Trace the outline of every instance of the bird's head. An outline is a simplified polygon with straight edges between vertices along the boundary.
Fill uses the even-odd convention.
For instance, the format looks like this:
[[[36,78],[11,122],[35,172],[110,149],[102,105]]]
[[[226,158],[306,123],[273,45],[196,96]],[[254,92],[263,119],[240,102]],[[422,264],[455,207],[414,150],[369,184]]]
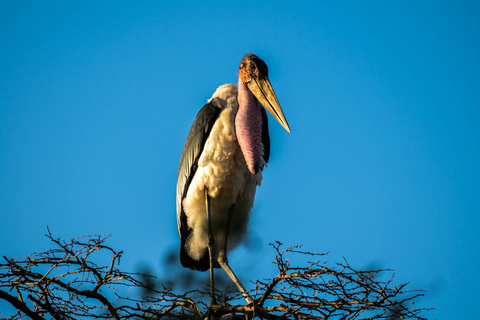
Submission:
[[[240,64],[239,71],[239,76],[241,80],[260,102],[276,119],[288,132],[291,132],[290,128],[281,108],[277,98],[268,78],[268,68],[264,61],[254,54],[246,54],[243,58]]]

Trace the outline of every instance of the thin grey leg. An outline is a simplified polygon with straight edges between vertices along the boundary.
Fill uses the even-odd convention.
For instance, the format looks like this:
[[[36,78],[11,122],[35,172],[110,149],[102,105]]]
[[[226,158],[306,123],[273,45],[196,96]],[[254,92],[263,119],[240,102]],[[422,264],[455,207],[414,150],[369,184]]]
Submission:
[[[211,220],[210,199],[208,194],[208,190],[209,189],[205,188],[205,203],[207,216],[208,234],[207,244],[208,248],[209,255],[210,269],[211,294],[211,303],[209,304],[216,304],[215,294],[214,277],[213,253],[214,239],[212,233]]]
[[[218,261],[220,265],[226,272],[238,288],[246,300],[247,304],[252,304],[255,302],[254,301],[250,296],[237,277],[233,271],[228,264],[225,253],[222,248],[222,250],[219,254],[219,256]]]
[[[228,263],[227,254],[226,256],[229,231],[233,213],[234,209],[234,204],[229,209],[227,220],[226,232],[225,237],[225,244],[219,253],[218,261],[220,265],[226,272],[238,288],[246,300],[247,304],[253,304],[254,302],[233,271],[230,267]]]

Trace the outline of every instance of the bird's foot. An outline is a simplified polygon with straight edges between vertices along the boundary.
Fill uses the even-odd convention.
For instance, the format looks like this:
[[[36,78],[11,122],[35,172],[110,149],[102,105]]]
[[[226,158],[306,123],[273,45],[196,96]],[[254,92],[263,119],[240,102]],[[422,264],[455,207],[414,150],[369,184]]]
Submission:
[[[246,292],[242,292],[242,294],[246,301],[246,306],[250,306],[248,307],[254,306],[255,302],[253,298],[251,297],[249,293],[245,291]]]
[[[207,309],[206,315],[206,319],[211,320],[211,319],[215,319],[217,318],[216,316],[218,312],[222,307],[221,305],[217,303],[215,299],[212,299]]]
[[[211,300],[208,307],[209,309],[211,308],[216,309],[214,308],[218,309],[221,305],[217,303],[215,299],[211,299]]]

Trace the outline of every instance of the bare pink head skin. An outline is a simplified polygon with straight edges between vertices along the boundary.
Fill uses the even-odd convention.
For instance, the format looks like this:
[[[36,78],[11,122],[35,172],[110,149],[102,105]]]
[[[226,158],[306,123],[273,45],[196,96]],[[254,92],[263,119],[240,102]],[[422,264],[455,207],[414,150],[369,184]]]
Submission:
[[[265,63],[254,54],[247,54],[242,60],[239,69],[238,92],[238,110],[235,121],[235,127],[237,139],[247,164],[249,171],[253,174],[258,173],[261,167],[262,161],[262,115],[260,109],[263,105],[289,133],[290,129],[268,78],[268,69]]]

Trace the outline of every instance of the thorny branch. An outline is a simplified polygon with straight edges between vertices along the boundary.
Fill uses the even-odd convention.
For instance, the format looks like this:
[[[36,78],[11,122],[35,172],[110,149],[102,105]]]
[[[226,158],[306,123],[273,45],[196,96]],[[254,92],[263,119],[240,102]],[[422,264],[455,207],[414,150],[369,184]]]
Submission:
[[[406,284],[393,286],[393,273],[389,270],[355,270],[346,262],[330,267],[326,262],[314,261],[303,267],[292,266],[289,261],[296,256],[309,256],[319,260],[323,255],[302,251],[300,246],[283,249],[280,241],[272,245],[276,253],[277,277],[255,281],[255,289],[250,292],[255,301],[254,305],[238,305],[241,295],[231,288],[216,293],[221,305],[208,308],[208,287],[179,294],[164,286],[154,289],[138,279],[147,277],[138,273],[125,272],[118,269],[122,252],[117,252],[105,244],[107,236],[97,235],[77,237],[67,242],[56,238],[48,231],[47,237],[54,243],[55,248],[48,251],[14,259],[3,257],[5,262],[0,265],[0,298],[9,303],[15,311],[8,316],[0,312],[0,316],[10,319],[22,319],[26,316],[32,319],[143,319],[161,318],[203,319],[209,316],[215,318],[227,315],[231,318],[290,319],[425,319],[422,315],[427,309],[416,307],[414,303],[424,293],[420,291],[405,291]],[[387,281],[378,279],[386,274],[392,275]],[[99,260],[105,261],[101,264],[93,262]],[[149,294],[142,296],[141,292]]]

